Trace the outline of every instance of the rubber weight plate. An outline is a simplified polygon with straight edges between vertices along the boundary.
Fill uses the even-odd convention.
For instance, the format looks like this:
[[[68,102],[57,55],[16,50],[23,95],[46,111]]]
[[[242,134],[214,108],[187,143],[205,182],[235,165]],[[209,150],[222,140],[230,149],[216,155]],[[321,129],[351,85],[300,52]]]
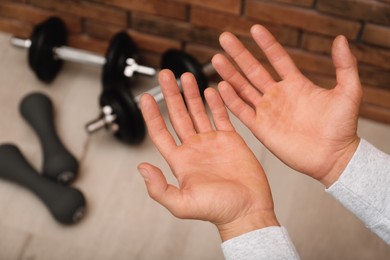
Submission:
[[[115,133],[115,137],[122,141],[126,143],[133,144],[138,144],[144,139],[146,132],[145,124],[141,112],[132,96],[123,90],[119,89],[111,89],[106,91],[101,95],[100,102],[100,106],[103,107],[109,105],[113,109],[113,113],[117,116],[116,122],[119,126],[119,130]]]
[[[208,86],[208,81],[202,70],[202,66],[194,57],[179,50],[169,50],[163,54],[161,62],[161,69],[170,69],[174,74],[176,78],[180,78],[180,76],[186,72],[192,73],[195,77],[197,81],[202,98],[203,96],[203,92]]]
[[[64,61],[56,58],[53,49],[67,44],[67,31],[65,26],[61,19],[57,17],[52,17],[35,27],[30,38],[31,40],[31,45],[29,49],[28,58],[29,65],[39,79],[44,82],[49,83],[53,80],[61,68]]]
[[[127,65],[126,61],[128,57],[133,59],[137,51],[136,45],[130,37],[126,32],[119,32],[114,36],[110,42],[106,55],[106,62],[103,68],[102,81],[104,90],[107,90],[113,88],[125,89],[129,83],[129,78],[124,75],[124,71]]]

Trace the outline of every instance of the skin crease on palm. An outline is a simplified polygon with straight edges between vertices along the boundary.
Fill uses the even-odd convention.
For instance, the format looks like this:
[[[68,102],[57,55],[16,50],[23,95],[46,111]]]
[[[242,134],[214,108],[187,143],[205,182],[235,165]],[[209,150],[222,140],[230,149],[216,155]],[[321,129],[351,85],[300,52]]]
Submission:
[[[159,75],[159,79],[168,109],[170,121],[181,143],[177,144],[168,129],[156,103],[150,95],[146,94],[141,98],[141,108],[151,139],[167,162],[178,181],[177,187],[168,183],[160,169],[148,163],[141,163],[138,168],[145,181],[149,195],[178,218],[207,220],[216,225],[223,241],[256,229],[279,225],[275,215],[272,197],[266,176],[259,162],[230,122],[226,107],[245,124],[264,145],[287,165],[320,181],[328,187],[337,180],[353,155],[359,143],[359,139],[356,133],[358,113],[362,95],[356,61],[349,49],[346,39],[342,36],[336,37],[332,49],[333,61],[336,69],[337,85],[332,90],[324,89],[315,85],[302,75],[284,49],[264,27],[256,25],[251,28],[252,36],[281,77],[281,81],[275,81],[259,62],[252,55],[232,33],[223,33],[220,38],[220,44],[241,70],[242,75],[226,57],[220,54],[215,55],[212,61],[213,65],[224,80],[218,86],[219,94],[215,89],[209,88],[205,91],[205,97],[210,109],[213,121],[209,118],[199,94],[195,79],[191,74],[185,73],[181,78],[185,100],[184,102],[173,73],[164,69]]]

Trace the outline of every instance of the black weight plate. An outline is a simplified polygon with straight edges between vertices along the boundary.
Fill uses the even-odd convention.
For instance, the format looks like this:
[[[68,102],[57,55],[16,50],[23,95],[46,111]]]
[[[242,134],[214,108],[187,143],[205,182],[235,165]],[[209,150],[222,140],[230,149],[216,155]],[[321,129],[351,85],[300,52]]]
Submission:
[[[119,130],[115,133],[115,137],[124,142],[130,144],[138,144],[144,139],[146,132],[145,124],[141,112],[132,96],[126,92],[120,89],[111,89],[103,92],[100,98],[100,103],[101,107],[108,105],[113,109],[113,113],[118,117],[115,121],[119,126]]]
[[[110,42],[106,55],[106,62],[103,68],[102,81],[104,90],[115,88],[125,89],[129,83],[129,78],[124,75],[124,71],[127,65],[126,61],[128,57],[129,58],[134,58],[137,51],[136,45],[130,37],[126,32],[119,32],[114,36]]]
[[[202,98],[204,90],[208,87],[208,81],[202,70],[202,66],[194,57],[179,50],[169,50],[163,54],[161,62],[161,69],[170,69],[174,74],[176,78],[178,78],[187,71],[191,73],[195,76]]]
[[[29,65],[39,79],[44,82],[49,83],[55,78],[62,66],[63,62],[62,60],[56,58],[53,52],[53,48],[66,45],[67,41],[67,31],[65,26],[61,19],[57,17],[52,17],[35,27],[30,38],[31,44],[28,54],[28,59]]]

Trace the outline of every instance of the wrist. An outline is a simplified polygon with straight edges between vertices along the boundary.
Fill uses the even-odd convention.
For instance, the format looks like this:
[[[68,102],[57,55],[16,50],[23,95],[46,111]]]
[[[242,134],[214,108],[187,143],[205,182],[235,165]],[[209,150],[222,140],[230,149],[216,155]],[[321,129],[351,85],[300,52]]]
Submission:
[[[218,229],[222,242],[230,239],[252,231],[267,227],[274,226],[280,226],[280,225],[273,210],[268,210],[266,211],[262,211],[246,215],[238,218],[231,222],[222,224],[216,225]]]
[[[323,184],[328,188],[339,179],[339,178],[346,168],[348,164],[352,158],[358,147],[360,142],[360,139],[357,135],[356,138],[347,145],[343,151],[339,153],[337,158],[331,169],[325,176],[318,180],[322,183]]]

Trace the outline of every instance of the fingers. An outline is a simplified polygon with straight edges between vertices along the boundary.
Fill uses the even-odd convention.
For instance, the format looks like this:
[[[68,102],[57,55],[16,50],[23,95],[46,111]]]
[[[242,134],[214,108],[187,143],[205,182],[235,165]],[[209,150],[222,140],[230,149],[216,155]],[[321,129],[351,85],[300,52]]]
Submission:
[[[224,80],[230,83],[234,88],[238,95],[246,101],[254,106],[257,100],[262,96],[257,89],[253,88],[251,84],[245,79],[229,61],[226,57],[220,54],[216,54],[212,59],[212,63],[216,70]]]
[[[348,43],[347,39],[343,36],[337,36],[333,43],[332,50],[332,56],[334,65],[336,69],[336,74],[338,86],[351,93],[361,92],[361,85],[360,83],[356,59],[351,52]]]
[[[244,46],[233,34],[226,32],[222,33],[219,39],[221,45],[226,52],[230,55],[240,68],[245,75],[255,87],[259,90],[264,93],[267,87],[274,82],[273,78],[271,76],[268,72],[260,63]],[[233,70],[229,73],[225,73],[224,77],[221,75],[225,80],[230,82],[235,88],[236,86],[235,82],[231,82],[229,78],[233,79],[233,77],[239,78],[238,75],[233,74]]]
[[[200,95],[199,89],[195,77],[190,73],[184,73],[181,78],[181,82],[186,102],[187,107],[191,118],[197,132],[207,132],[212,130],[212,126],[210,120],[208,116],[202,99]]]
[[[210,108],[214,121],[216,129],[222,131],[234,131],[234,128],[230,120],[228,113],[224,104],[220,96],[216,91],[215,89],[209,88],[205,90],[205,97],[208,104]]]
[[[255,41],[263,51],[272,65],[278,73],[283,80],[291,75],[296,75],[301,74],[293,61],[286,51],[281,45],[266,28],[260,25],[254,25],[251,29],[252,36]]]
[[[149,196],[156,201],[165,207],[175,215],[179,215],[183,204],[184,204],[182,198],[180,190],[176,187],[167,183],[167,181],[160,169],[150,164],[146,163],[141,163],[138,167],[139,172],[144,179]]]
[[[256,114],[255,110],[241,99],[237,94],[229,83],[225,82],[222,82],[218,84],[218,89],[223,100],[223,101],[232,113],[238,118],[247,126],[251,129],[253,124],[255,123]]]
[[[191,118],[188,112],[184,102],[174,74],[169,70],[162,70],[159,74],[159,81],[164,97],[165,101],[167,105],[170,120],[181,142],[183,142],[190,136],[196,134],[196,132]]]
[[[176,148],[176,144],[172,136],[168,130],[157,105],[153,97],[147,94],[142,96],[140,104],[141,104],[141,110],[146,124],[148,129],[149,134],[152,140],[160,152],[164,157],[169,154],[172,150]]]

